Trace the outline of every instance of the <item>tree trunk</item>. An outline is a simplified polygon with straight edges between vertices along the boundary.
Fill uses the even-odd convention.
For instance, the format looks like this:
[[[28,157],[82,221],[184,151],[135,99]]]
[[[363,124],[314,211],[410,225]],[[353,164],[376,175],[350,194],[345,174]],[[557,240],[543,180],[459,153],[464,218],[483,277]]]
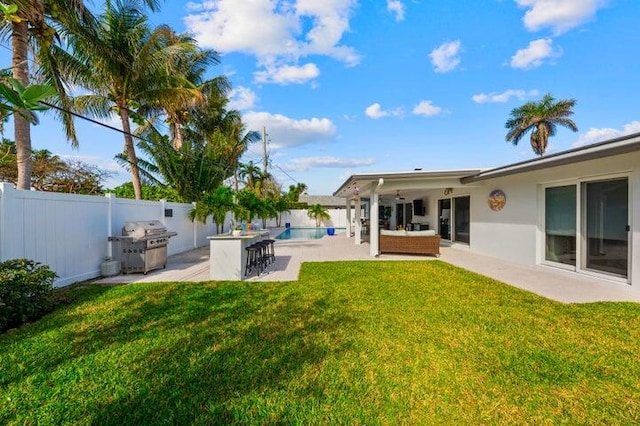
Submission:
[[[17,181],[17,189],[29,190],[31,186],[32,162],[32,153],[30,127],[30,123],[19,115],[14,113],[14,134],[17,159],[17,168],[18,172]],[[24,20],[18,23],[12,22],[12,61],[13,77],[26,86],[29,84],[28,49],[28,22]]]
[[[129,163],[132,179],[132,183],[134,191],[134,196],[136,200],[142,199],[141,190],[141,184],[134,143],[131,134],[131,132],[128,111],[123,105],[119,109],[123,128],[125,143],[124,149]]]
[[[178,151],[180,150],[183,144],[183,138],[181,129],[181,125],[177,119],[173,119],[170,125],[170,128],[172,136],[172,143],[175,150]]]
[[[234,174],[234,189],[236,193],[239,191],[239,183],[238,172],[237,165]]]

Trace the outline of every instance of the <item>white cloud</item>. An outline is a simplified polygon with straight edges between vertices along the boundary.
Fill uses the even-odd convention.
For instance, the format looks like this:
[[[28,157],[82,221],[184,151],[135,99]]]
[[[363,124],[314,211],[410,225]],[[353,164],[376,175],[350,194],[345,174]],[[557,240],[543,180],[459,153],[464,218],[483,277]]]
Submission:
[[[458,39],[457,41],[447,42],[444,43],[429,54],[433,65],[436,72],[445,73],[454,70],[460,63],[460,59],[459,55],[461,50],[461,43]]]
[[[421,115],[429,117],[438,115],[443,113],[443,108],[433,105],[432,101],[428,100],[424,100],[415,106],[413,110],[413,114],[417,115]]]
[[[512,68],[524,69],[525,70],[541,66],[546,59],[560,56],[561,52],[553,49],[553,40],[548,38],[543,39],[538,39],[530,42],[526,48],[518,50],[514,56],[512,56],[510,64]]]
[[[239,86],[233,89],[230,93],[230,101],[228,105],[228,109],[241,110],[239,111],[250,109],[254,107],[258,98],[255,92],[248,88],[243,86]]]
[[[307,32],[305,40],[300,47],[303,54],[317,54],[328,55],[341,60],[350,65],[355,65],[359,62],[360,58],[351,47],[339,45],[342,35],[349,30],[349,20],[357,4],[357,0],[298,0],[295,7],[298,21],[310,19],[312,23],[311,29]]]
[[[395,18],[397,22],[404,20],[405,14],[404,16],[405,12],[404,4],[399,0],[387,0],[387,10],[395,15]]]
[[[302,66],[293,66],[287,65],[279,66],[267,66],[265,71],[254,72],[255,81],[259,83],[269,83],[290,84],[288,83],[300,84],[315,79],[320,75],[320,71],[316,65],[312,63],[308,63]]]
[[[335,126],[328,118],[316,118],[296,120],[280,114],[273,114],[265,112],[255,112],[251,111],[243,115],[243,119],[247,125],[247,128],[253,130],[262,130],[265,126],[269,136],[270,144],[270,149],[275,150],[308,144],[328,142],[332,140],[336,132]]]
[[[379,103],[375,103],[367,107],[365,111],[365,115],[373,119],[377,119],[388,116],[390,114],[387,112],[382,110],[381,106]]]
[[[379,103],[374,103],[365,109],[365,115],[370,118],[375,119],[384,118],[382,117],[392,116],[399,117],[403,115],[403,108],[399,107],[389,111],[383,110]]]
[[[372,158],[357,159],[351,158],[340,158],[328,156],[326,157],[312,157],[292,159],[282,166],[285,170],[290,171],[302,172],[310,170],[312,168],[344,168],[368,166],[375,164],[376,160]]]
[[[591,128],[586,132],[580,135],[577,141],[572,144],[573,147],[577,147],[591,144],[631,134],[640,132],[640,121],[634,121],[625,125],[622,130],[610,128]]]
[[[536,96],[540,93],[536,90],[527,91],[520,89],[509,89],[501,93],[494,92],[487,94],[483,93],[477,94],[472,96],[472,100],[477,103],[503,103],[508,102],[512,98],[517,98],[522,100],[528,97]]]
[[[516,0],[517,5],[528,9],[523,18],[524,25],[530,31],[537,31],[543,28],[551,28],[555,34],[560,34],[578,26],[588,21],[595,15],[598,10],[606,5],[607,0]]]
[[[189,3],[186,8],[192,12],[183,21],[202,47],[215,49],[222,53],[239,52],[255,56],[260,66],[271,67],[278,63],[281,69],[283,64],[294,64],[302,57],[309,55],[322,55],[329,56],[344,62],[349,66],[356,65],[361,59],[352,47],[340,44],[341,37],[349,30],[349,21],[357,4],[357,0],[299,0],[295,2],[280,0],[255,0],[249,1],[227,0],[204,0]],[[281,82],[276,78],[267,78],[267,82]],[[267,76],[272,74],[267,68]]]
[[[266,56],[283,53],[293,48],[291,44],[292,35],[297,29],[297,23],[294,14],[290,11],[277,12],[272,1],[268,0],[245,1],[223,0],[215,0],[196,3],[191,3],[190,11],[196,12],[186,16],[184,20],[189,31],[193,33],[201,46],[207,48],[213,48],[223,53],[235,51],[253,54],[257,56]]]

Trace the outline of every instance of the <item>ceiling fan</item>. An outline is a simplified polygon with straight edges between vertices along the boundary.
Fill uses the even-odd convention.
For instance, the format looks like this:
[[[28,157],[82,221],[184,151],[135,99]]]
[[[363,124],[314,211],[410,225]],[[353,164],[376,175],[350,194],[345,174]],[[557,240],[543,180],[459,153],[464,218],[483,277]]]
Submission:
[[[405,199],[404,197],[400,195],[399,190],[396,191],[395,199],[396,201],[400,201]]]

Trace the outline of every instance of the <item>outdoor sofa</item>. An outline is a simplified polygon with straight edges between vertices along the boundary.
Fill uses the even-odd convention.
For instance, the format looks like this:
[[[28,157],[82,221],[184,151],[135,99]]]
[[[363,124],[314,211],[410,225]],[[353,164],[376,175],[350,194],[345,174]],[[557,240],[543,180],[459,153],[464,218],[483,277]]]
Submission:
[[[396,230],[384,230],[380,230],[379,241],[379,247],[380,253],[391,253],[414,254],[440,256],[440,241],[441,237],[433,230],[414,231]]]

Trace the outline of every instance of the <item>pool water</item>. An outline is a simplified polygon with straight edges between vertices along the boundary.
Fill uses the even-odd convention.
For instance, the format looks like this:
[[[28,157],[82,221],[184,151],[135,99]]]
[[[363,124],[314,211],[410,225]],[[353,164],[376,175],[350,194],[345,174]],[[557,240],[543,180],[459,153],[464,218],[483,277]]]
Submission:
[[[299,239],[319,239],[327,235],[327,228],[323,227],[319,227],[317,228],[288,228],[274,238],[282,240]],[[333,228],[336,230],[336,234],[340,232],[340,231],[344,232],[345,228]]]

